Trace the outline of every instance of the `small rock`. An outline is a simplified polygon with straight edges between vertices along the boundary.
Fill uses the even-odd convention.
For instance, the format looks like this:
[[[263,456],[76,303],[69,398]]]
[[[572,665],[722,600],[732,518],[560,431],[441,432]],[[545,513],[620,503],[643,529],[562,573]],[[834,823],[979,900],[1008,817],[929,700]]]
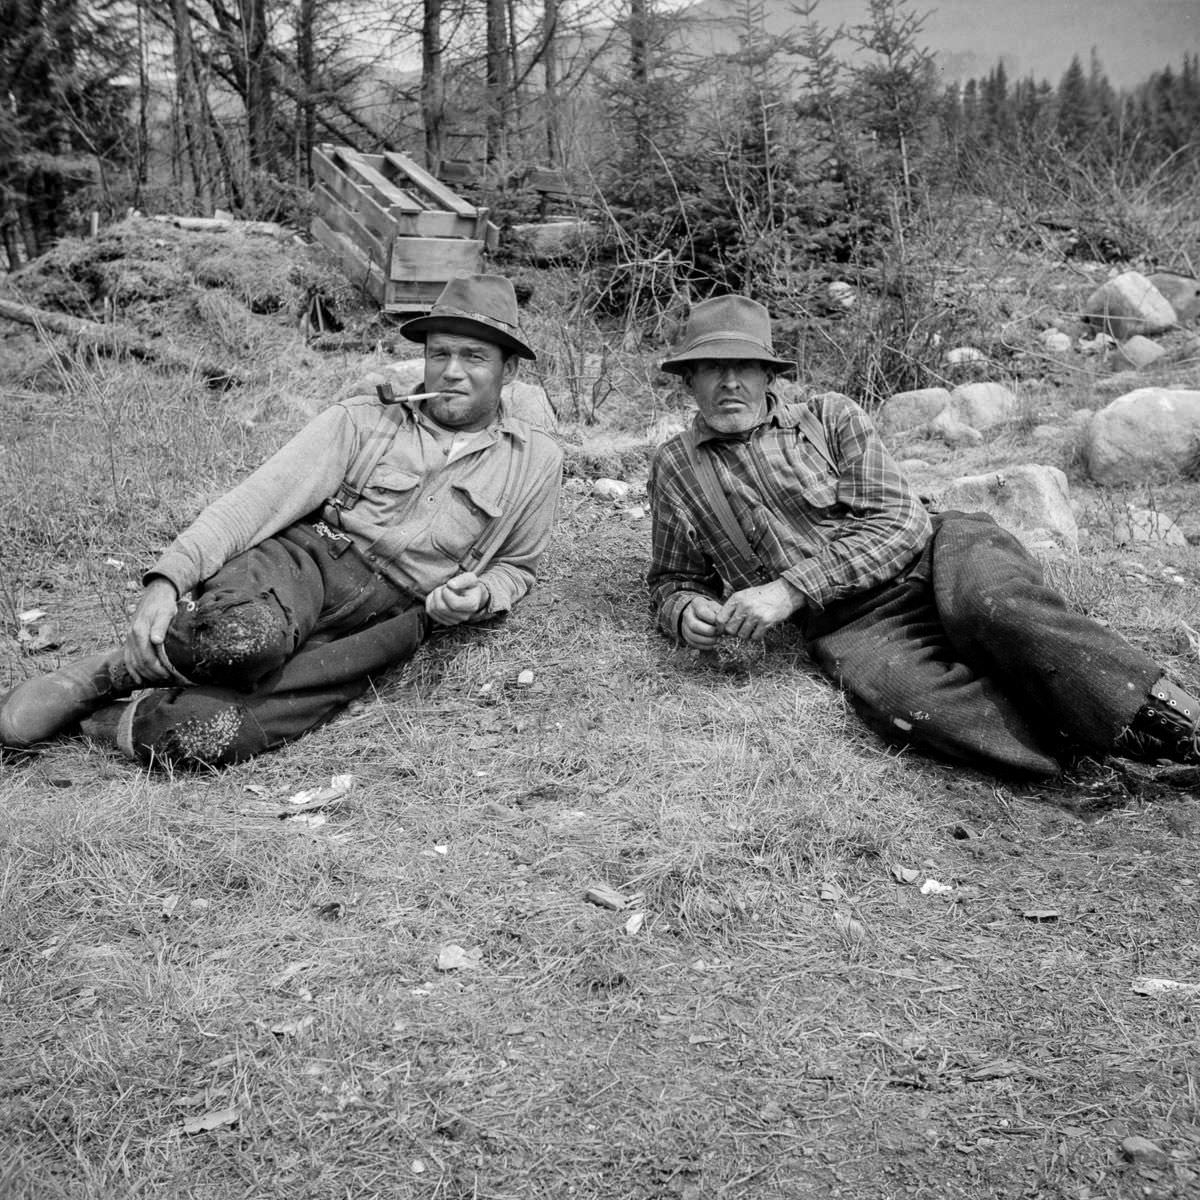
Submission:
[[[1123,357],[1136,368],[1141,368],[1149,365],[1166,355],[1166,349],[1161,345],[1142,335],[1134,335],[1120,345],[1120,351]]]
[[[1167,1154],[1159,1147],[1148,1139],[1138,1136],[1129,1136],[1122,1140],[1121,1147],[1122,1153],[1129,1161],[1151,1166],[1165,1166],[1169,1160]]]
[[[630,494],[630,484],[610,478],[599,478],[592,484],[592,494],[600,498],[615,500],[623,500]]]
[[[1084,337],[1079,338],[1076,345],[1079,352],[1086,355],[1103,354],[1118,345],[1117,340],[1105,332],[1099,332],[1091,339]]]
[[[524,669],[518,675],[516,681],[517,686],[523,688],[527,688],[532,686],[535,678],[534,673],[531,669]]]
[[[954,347],[945,353],[944,360],[948,365],[960,365],[985,362],[987,356],[977,348],[969,346]]]
[[[851,284],[842,280],[835,280],[828,284],[826,290],[827,296],[830,302],[844,309],[849,309],[855,304],[856,298],[855,290]]]
[[[1048,353],[1061,354],[1069,352],[1072,347],[1072,341],[1070,336],[1057,328],[1051,328],[1043,331],[1040,337],[1041,345]]]

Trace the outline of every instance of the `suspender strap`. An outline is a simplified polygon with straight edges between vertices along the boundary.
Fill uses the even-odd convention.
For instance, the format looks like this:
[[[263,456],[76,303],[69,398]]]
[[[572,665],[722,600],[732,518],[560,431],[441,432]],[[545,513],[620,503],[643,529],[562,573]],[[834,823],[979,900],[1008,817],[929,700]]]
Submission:
[[[376,426],[364,441],[342,483],[327,503],[327,519],[340,520],[340,513],[355,508],[370,477],[394,441],[407,415],[404,406],[386,398],[381,384],[380,392],[381,406]],[[506,532],[503,516],[505,505],[517,491],[527,468],[527,448],[522,439],[514,437],[510,439],[511,453],[504,483],[496,502],[500,515],[489,521],[474,544],[470,547],[459,565],[459,571],[473,571],[496,551]]]
[[[362,444],[345,478],[328,502],[335,518],[342,512],[352,510],[361,498],[365,485],[394,440],[408,412],[402,404],[382,403],[376,426]]]
[[[839,474],[840,470],[832,455],[824,427],[819,417],[807,404],[800,403],[789,406],[789,411],[794,413],[799,417],[798,426],[814,449],[833,472],[835,476]]]
[[[527,470],[527,445],[520,438],[514,437],[510,439],[510,458],[505,480],[497,500],[498,515],[487,524],[476,541],[470,548],[460,563],[460,571],[476,571],[481,563],[493,556],[512,524],[504,521],[505,506],[518,491],[519,485]]]
[[[762,563],[746,538],[734,515],[727,497],[721,487],[711,460],[707,452],[701,450],[694,429],[688,429],[684,435],[684,447],[700,488],[713,514],[716,518],[736,558],[740,558],[743,571],[752,579],[762,571]]]
[[[742,570],[751,578],[763,571],[762,563],[746,538],[719,483],[710,455],[702,449],[695,430],[689,428],[684,435],[684,446],[698,484],[735,557],[741,560]],[[796,426],[835,475],[839,474],[839,468],[832,454],[825,429],[819,417],[806,403],[788,405],[788,412],[797,419]]]

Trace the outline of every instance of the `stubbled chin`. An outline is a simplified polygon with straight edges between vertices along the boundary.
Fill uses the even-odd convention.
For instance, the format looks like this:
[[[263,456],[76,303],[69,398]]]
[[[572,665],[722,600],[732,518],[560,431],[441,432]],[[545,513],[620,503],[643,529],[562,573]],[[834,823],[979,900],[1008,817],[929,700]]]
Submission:
[[[757,415],[746,410],[741,410],[737,412],[716,414],[707,420],[710,427],[719,432],[728,433],[737,433],[744,432],[754,427],[758,422]]]

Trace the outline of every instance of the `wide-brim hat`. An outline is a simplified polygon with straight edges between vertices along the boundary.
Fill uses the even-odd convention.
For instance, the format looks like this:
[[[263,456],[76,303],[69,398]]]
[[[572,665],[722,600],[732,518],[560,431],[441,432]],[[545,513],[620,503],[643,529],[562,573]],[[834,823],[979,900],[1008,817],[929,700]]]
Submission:
[[[498,345],[522,358],[536,360],[535,353],[524,340],[518,325],[518,309],[515,291],[511,281],[500,275],[479,274],[455,278],[449,281],[428,313],[405,322],[400,328],[401,335],[412,342],[424,343],[430,332],[441,332],[477,337]]]
[[[684,374],[687,364],[700,360],[755,360],[777,372],[794,369],[794,364],[777,356],[773,348],[769,312],[762,304],[743,296],[730,295],[711,298],[695,304],[688,317],[680,343],[669,358],[663,361],[660,368],[663,372],[678,375]]]

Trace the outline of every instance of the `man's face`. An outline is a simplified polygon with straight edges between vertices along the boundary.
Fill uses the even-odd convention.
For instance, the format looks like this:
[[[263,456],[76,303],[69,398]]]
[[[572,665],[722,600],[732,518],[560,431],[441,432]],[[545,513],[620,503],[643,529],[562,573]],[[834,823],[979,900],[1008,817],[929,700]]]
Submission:
[[[429,333],[425,345],[424,389],[439,394],[426,402],[424,411],[437,423],[447,428],[468,431],[484,428],[495,419],[500,403],[502,387],[516,375],[517,365],[516,357],[505,358],[499,346],[479,338],[445,333]]]
[[[763,363],[753,360],[714,360],[702,359],[696,361],[685,381],[690,389],[706,424],[715,431],[723,433],[742,433],[754,428],[765,418],[767,407],[767,388],[769,376]]]

